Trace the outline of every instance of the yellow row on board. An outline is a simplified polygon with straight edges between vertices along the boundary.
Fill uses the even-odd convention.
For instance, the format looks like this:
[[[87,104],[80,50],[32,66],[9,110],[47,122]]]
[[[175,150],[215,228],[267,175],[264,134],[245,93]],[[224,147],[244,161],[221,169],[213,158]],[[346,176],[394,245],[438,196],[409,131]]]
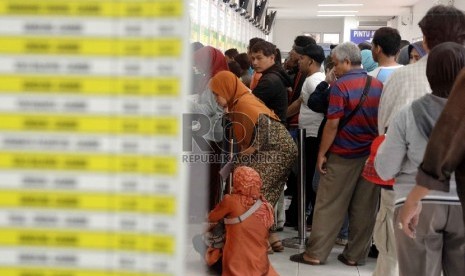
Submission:
[[[173,254],[175,249],[175,241],[174,237],[165,235],[157,235],[129,234],[106,232],[63,231],[49,230],[0,229],[0,246],[36,246],[47,247],[72,248],[110,250],[119,250],[138,251],[143,252]]]
[[[159,196],[151,195],[123,194],[83,193],[72,192],[68,193],[62,192],[45,192],[18,190],[0,190],[0,207],[5,208],[32,207],[36,208],[53,209],[67,209],[88,211],[131,212],[174,215],[176,212],[176,200],[174,196]]]
[[[0,91],[7,92],[30,92],[51,93],[78,94],[101,95],[146,96],[175,96],[179,95],[180,87],[180,80],[177,78],[151,78],[129,77],[77,77],[41,76],[19,75],[0,75]]]
[[[176,212],[176,200],[174,196],[167,196],[131,194],[103,193],[58,192],[48,191],[44,192],[29,190],[0,190],[0,207],[5,208],[23,208],[66,209],[86,211],[123,212],[132,212],[154,214],[159,214],[174,215]]]
[[[42,37],[40,38],[24,37],[8,37],[2,36],[0,39],[0,53],[5,54],[28,54],[71,55],[102,56],[125,56],[148,57],[180,57],[182,52],[182,42],[180,38],[148,38],[144,39],[136,38],[83,38]]]
[[[0,113],[0,131],[32,131],[55,132],[63,132],[107,134],[128,134],[151,135],[163,135],[174,136],[179,134],[178,123],[178,119],[174,117],[139,117],[117,116],[108,116],[104,117],[94,116],[86,116],[46,115],[26,115],[20,114]]]
[[[44,1],[24,0],[20,1],[16,0],[0,0],[0,15],[23,15],[46,16],[78,16],[101,17],[180,17],[183,13],[183,0],[117,0],[101,0],[97,1],[93,0],[50,0]]]
[[[22,267],[0,267],[0,275],[5,276],[172,276],[171,274],[157,273],[149,273],[127,272],[122,272],[114,271],[117,269],[113,269],[106,271],[102,271],[78,269],[62,269],[46,267],[30,267],[26,268]]]
[[[177,157],[137,156],[111,155],[93,155],[54,153],[9,152],[0,152],[0,169],[26,169],[49,170],[77,171],[90,172],[116,173],[118,172],[167,175],[173,176],[177,175]]]
[[[152,78],[130,77],[96,77],[92,76],[80,77],[65,77],[45,75],[41,76],[33,75],[0,75],[0,92],[35,92],[46,93],[57,92],[65,94],[113,95],[142,96],[178,96],[180,92],[180,79],[176,78]]]

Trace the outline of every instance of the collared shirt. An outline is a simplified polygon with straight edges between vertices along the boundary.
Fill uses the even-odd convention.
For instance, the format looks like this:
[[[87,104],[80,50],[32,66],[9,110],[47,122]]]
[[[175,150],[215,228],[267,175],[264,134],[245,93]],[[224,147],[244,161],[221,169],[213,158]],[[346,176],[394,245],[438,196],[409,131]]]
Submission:
[[[427,55],[414,64],[402,67],[393,72],[384,87],[380,102],[378,116],[378,129],[380,135],[384,134],[386,129],[393,118],[399,111],[403,107],[424,95],[431,92],[431,89],[426,76]]]
[[[338,131],[333,143],[329,151],[345,158],[357,158],[369,155],[371,143],[377,136],[378,131],[377,126],[378,107],[383,85],[378,79],[373,78],[368,93],[367,97],[361,107],[348,123],[344,127]],[[343,75],[332,87],[330,91],[330,99],[327,116],[328,119],[335,119],[347,117],[357,106],[361,98],[366,83],[367,73],[364,69],[354,69]]]

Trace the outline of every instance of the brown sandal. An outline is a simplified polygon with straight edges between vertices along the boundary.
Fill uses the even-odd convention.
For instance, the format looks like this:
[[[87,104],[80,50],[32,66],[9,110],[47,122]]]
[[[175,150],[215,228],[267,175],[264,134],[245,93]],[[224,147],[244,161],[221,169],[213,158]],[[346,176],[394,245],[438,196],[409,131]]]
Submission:
[[[274,252],[280,252],[284,251],[284,246],[282,244],[281,240],[277,240],[275,241],[270,244]]]
[[[290,260],[293,262],[301,263],[311,265],[320,265],[321,263],[320,261],[315,259],[307,260],[304,258],[305,252],[303,253],[292,255],[290,256]]]
[[[270,233],[268,240],[274,252],[280,252],[284,251],[284,247],[282,244],[282,242],[277,233]]]
[[[358,263],[357,262],[348,260],[343,254],[339,254],[337,258],[338,260],[348,266],[358,266]]]
[[[268,243],[268,244],[267,254],[271,255],[269,254],[274,254],[274,251],[271,245]]]

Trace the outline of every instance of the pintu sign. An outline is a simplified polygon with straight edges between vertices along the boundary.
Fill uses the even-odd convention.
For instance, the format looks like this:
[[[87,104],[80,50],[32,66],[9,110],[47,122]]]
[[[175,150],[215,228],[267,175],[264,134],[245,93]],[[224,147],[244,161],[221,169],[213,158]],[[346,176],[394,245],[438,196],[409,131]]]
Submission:
[[[375,32],[375,30],[350,30],[350,41],[356,43],[354,44],[358,44],[367,41],[371,41]]]

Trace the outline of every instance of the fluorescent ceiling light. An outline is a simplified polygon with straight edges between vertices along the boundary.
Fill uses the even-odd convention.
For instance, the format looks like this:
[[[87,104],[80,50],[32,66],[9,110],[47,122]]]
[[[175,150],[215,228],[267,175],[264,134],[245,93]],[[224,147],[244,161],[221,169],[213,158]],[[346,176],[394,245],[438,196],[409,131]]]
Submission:
[[[330,15],[324,14],[319,14],[316,16],[321,17],[333,17],[337,16],[352,17],[356,15],[352,14],[328,14]]]
[[[338,6],[342,7],[357,6],[363,6],[363,4],[318,4],[318,6],[323,7],[338,7]]]
[[[350,10],[347,10],[343,11],[318,11],[318,13],[357,13],[360,11]]]

